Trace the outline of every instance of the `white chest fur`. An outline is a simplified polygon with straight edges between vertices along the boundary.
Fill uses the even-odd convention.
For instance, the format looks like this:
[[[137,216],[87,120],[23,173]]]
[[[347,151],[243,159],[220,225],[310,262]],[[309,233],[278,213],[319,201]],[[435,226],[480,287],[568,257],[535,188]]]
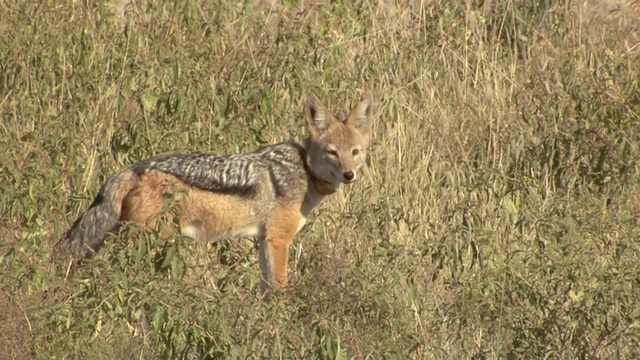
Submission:
[[[299,232],[306,223],[307,220],[306,217],[301,217],[301,219],[299,221],[298,228],[297,226],[296,235]]]

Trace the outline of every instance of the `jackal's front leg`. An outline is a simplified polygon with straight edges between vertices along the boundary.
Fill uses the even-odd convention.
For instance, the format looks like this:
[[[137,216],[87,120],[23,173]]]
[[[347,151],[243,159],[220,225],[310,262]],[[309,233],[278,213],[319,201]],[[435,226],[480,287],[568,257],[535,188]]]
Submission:
[[[288,261],[289,249],[293,239],[299,227],[300,221],[302,217],[299,211],[285,208],[278,208],[272,215],[269,220],[266,227],[266,236],[260,243],[260,264],[262,276],[261,287],[261,292],[266,298],[270,297],[272,291],[282,287],[286,285],[288,277]]]

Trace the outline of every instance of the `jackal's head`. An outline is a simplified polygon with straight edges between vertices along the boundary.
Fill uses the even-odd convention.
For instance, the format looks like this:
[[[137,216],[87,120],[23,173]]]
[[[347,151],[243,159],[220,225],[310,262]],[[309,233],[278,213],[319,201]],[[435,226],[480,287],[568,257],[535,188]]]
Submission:
[[[374,110],[374,106],[371,93],[367,90],[362,98],[353,108],[347,118],[343,121],[339,121],[327,110],[318,97],[313,94],[309,96],[306,106],[306,115],[308,123],[309,136],[307,140],[308,162],[311,170],[315,176],[331,184],[350,183],[357,179],[357,172],[364,163],[369,138],[371,117]]]

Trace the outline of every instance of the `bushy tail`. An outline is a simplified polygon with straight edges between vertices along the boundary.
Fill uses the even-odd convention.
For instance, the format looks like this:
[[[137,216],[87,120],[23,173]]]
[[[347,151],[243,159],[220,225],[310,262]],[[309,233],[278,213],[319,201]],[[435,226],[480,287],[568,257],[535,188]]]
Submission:
[[[108,233],[117,227],[121,219],[122,206],[124,198],[129,194],[136,184],[138,178],[132,170],[125,170],[111,177],[102,187],[89,209],[78,218],[66,234],[61,245],[65,251],[70,253],[77,257],[82,258],[97,250],[103,243]]]

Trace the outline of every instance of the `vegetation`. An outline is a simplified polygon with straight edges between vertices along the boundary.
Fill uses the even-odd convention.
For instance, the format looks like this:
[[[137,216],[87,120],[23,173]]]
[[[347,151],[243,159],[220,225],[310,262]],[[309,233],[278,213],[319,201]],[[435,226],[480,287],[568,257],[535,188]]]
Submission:
[[[331,1],[35,1],[11,0],[0,3],[0,307],[0,354],[7,359],[124,359],[287,358],[354,359],[632,358],[640,358],[640,223],[640,7],[614,1],[419,1],[413,2]],[[49,254],[61,236],[92,200],[103,181],[118,170],[154,154],[182,152],[245,152],[264,144],[304,136],[303,100],[313,90],[341,117],[365,89],[372,89],[379,104],[368,166],[361,180],[321,205],[297,238],[291,251],[291,284],[273,303],[259,301],[257,254],[252,240],[213,245],[196,244],[177,236],[167,241],[129,225],[113,236],[99,254],[72,271]]]

